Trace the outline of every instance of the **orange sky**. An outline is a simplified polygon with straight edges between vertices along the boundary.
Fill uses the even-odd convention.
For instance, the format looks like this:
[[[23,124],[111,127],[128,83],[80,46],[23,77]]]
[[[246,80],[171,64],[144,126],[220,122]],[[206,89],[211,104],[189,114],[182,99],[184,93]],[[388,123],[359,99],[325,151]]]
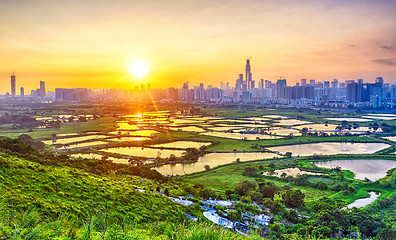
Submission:
[[[386,82],[396,83],[396,1],[390,0],[321,0],[279,0],[275,1],[257,0],[222,0],[212,1],[174,0],[142,1],[128,0],[98,1],[1,0],[0,8],[0,94],[10,91],[9,73],[16,70],[17,88],[24,86],[27,93],[33,88],[38,88],[41,80],[45,81],[49,91],[57,87],[121,88],[131,88],[143,82],[150,82],[153,87],[181,87],[182,83],[188,81],[193,85],[201,82],[218,86],[220,81],[234,83],[239,73],[244,73],[244,56],[251,56],[253,79],[268,79],[274,81],[280,76],[287,78],[290,85],[302,78],[320,81],[337,78],[341,80],[361,78],[371,82],[378,76],[383,76]],[[150,64],[150,74],[140,82],[128,73],[127,62],[142,59]]]

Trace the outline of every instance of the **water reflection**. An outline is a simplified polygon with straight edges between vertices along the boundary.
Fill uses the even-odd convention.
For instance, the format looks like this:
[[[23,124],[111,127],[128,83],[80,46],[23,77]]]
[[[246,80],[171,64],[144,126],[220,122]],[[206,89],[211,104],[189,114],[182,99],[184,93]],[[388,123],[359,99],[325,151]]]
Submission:
[[[272,153],[252,152],[247,153],[212,153],[206,154],[199,158],[197,162],[188,164],[178,164],[164,165],[156,168],[161,174],[166,175],[182,175],[191,173],[205,170],[205,165],[209,165],[212,168],[221,165],[234,162],[238,157],[242,161],[250,161],[260,159],[267,159],[280,156]]]
[[[292,152],[293,156],[297,156],[298,155],[303,156],[307,156],[316,154],[320,155],[349,154],[370,154],[378,151],[385,148],[389,147],[389,145],[384,143],[352,143],[330,142],[324,142],[320,143],[303,144],[283,146],[274,147],[268,148],[269,150],[284,153],[288,152]]]
[[[344,170],[349,170],[355,173],[355,178],[363,180],[367,178],[372,181],[375,181],[386,176],[386,172],[391,169],[396,167],[396,161],[390,160],[385,160],[371,159],[367,160],[361,159],[355,159],[353,160],[339,160],[327,161],[315,162],[314,164],[319,167],[329,168],[333,168],[340,167]]]
[[[351,208],[355,207],[358,208],[363,207],[372,203],[380,196],[380,194],[379,192],[369,191],[370,196],[371,197],[358,199],[352,203],[348,205],[347,204],[347,208]]]

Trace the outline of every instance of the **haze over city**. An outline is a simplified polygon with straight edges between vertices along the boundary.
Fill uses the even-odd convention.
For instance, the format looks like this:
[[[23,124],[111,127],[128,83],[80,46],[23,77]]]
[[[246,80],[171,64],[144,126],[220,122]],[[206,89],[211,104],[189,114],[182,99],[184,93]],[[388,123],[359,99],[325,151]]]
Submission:
[[[387,82],[396,83],[396,2],[391,0],[371,1],[218,1],[100,1],[21,1],[7,1],[0,2],[0,52],[0,76],[1,95],[9,91],[9,75],[16,70],[18,87],[23,85],[27,91],[38,87],[40,81],[45,81],[49,91],[59,87],[71,87],[131,89],[143,83],[150,83],[153,88],[181,87],[183,83],[189,81],[191,85],[202,83],[219,86],[221,82],[235,82],[239,74],[244,72],[245,56],[252,56],[253,79],[268,79],[274,82],[281,77],[293,84],[303,78],[327,81],[336,78],[341,81],[360,78],[371,82],[381,75]],[[137,73],[133,68],[136,63],[146,69],[145,74]]]

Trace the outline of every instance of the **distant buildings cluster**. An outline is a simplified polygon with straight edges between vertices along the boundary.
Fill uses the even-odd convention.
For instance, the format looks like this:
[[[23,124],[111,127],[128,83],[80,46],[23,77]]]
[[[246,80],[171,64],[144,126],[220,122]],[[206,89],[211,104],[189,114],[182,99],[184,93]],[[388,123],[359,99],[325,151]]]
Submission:
[[[29,97],[36,98],[43,98],[41,99],[48,97],[50,98],[54,96],[54,92],[50,91],[47,92],[45,87],[45,83],[44,81],[40,81],[39,84],[40,87],[34,90],[31,90],[31,92],[29,96],[25,95],[25,91],[24,87],[20,87],[20,93],[21,94],[17,95],[16,88],[16,77],[14,72],[12,75],[11,73],[11,97],[14,98],[18,97],[19,98]],[[5,96],[8,97],[10,96],[9,92],[7,92]]]
[[[287,80],[281,78],[274,82],[264,79],[254,80],[251,70],[251,57],[246,57],[245,74],[240,74],[232,87],[229,82],[220,82],[220,88],[207,85],[205,89],[204,82],[191,88],[188,82],[183,84],[182,88],[152,89],[150,84],[142,84],[130,90],[114,89],[104,89],[95,91],[87,88],[56,88],[54,92],[46,91],[45,86],[45,82],[40,81],[40,88],[31,91],[30,95],[27,96],[23,87],[20,88],[20,95],[16,95],[16,79],[15,74],[11,74],[11,96],[8,92],[5,97],[20,98],[28,98],[43,99],[57,101],[86,101],[91,100],[95,101],[118,100],[122,99],[127,100],[141,99],[159,101],[211,102],[220,103],[236,103],[247,104],[251,103],[262,104],[279,104],[295,106],[305,106],[326,105],[330,107],[352,107],[394,108],[396,100],[396,85],[392,85],[385,83],[383,78],[378,76],[373,83],[364,83],[363,79],[340,81],[336,79],[329,81],[317,82],[313,79],[308,80],[304,79],[292,86],[288,86]]]

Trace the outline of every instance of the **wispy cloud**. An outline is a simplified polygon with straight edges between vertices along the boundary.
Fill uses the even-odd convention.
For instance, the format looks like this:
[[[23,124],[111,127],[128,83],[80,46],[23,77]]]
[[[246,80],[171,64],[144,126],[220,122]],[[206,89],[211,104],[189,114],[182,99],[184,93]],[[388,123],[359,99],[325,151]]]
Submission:
[[[383,45],[379,47],[382,49],[387,50],[391,50],[395,49],[394,46],[388,45]]]
[[[384,59],[375,59],[371,61],[373,62],[386,65],[392,66],[396,66],[396,62],[394,58],[388,58]]]

